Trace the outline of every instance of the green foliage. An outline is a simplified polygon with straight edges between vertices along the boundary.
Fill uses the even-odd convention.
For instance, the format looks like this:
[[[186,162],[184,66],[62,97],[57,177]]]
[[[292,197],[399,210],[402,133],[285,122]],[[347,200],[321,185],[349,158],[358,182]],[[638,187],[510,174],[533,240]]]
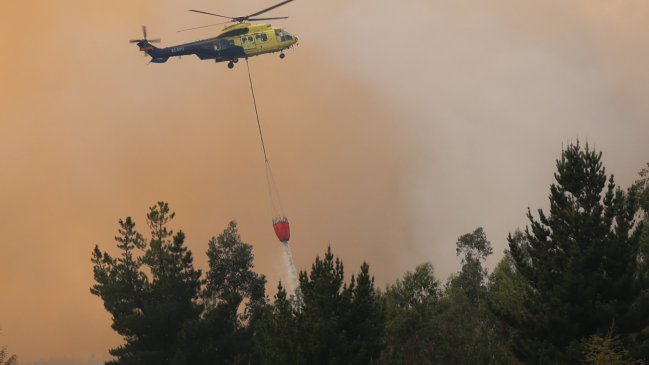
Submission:
[[[639,365],[644,364],[644,362],[631,359],[627,351],[624,347],[620,338],[611,328],[604,337],[603,337],[598,334],[593,335],[583,344],[584,354],[582,364],[589,365]]]
[[[270,365],[279,364],[299,364],[298,349],[300,341],[297,330],[297,317],[295,303],[287,299],[287,294],[280,281],[278,286],[278,290],[274,298],[274,303],[266,309],[262,319],[259,324],[256,334],[256,343],[260,353],[261,363]]]
[[[503,309],[499,315],[515,329],[514,351],[523,360],[532,363],[577,363],[581,355],[580,344],[583,339],[607,329],[615,322],[621,336],[626,338],[649,325],[649,307],[647,303],[647,280],[636,274],[637,255],[639,248],[639,231],[634,229],[634,217],[637,206],[622,190],[616,187],[612,176],[608,179],[601,161],[601,154],[580,146],[578,142],[567,146],[557,163],[556,183],[550,187],[550,215],[540,210],[538,220],[528,211],[530,226],[526,229],[524,238],[509,236],[509,246],[517,274],[522,282],[523,307]]]
[[[354,278],[352,275],[351,296],[351,300],[349,312],[347,316],[347,323],[346,330],[350,356],[348,364],[368,364],[373,362],[379,358],[383,346],[384,326],[385,318],[380,304],[378,295],[374,287],[374,279],[369,273],[369,265],[364,262],[361,266],[360,271],[354,283]]]
[[[364,263],[358,276],[352,276],[349,286],[345,283],[343,263],[335,257],[329,248],[322,259],[317,257],[309,273],[300,272],[300,298],[293,302],[287,299],[286,293],[280,284],[273,306],[266,311],[256,334],[257,341],[263,364],[368,364],[378,359],[382,346],[384,324],[379,298],[374,286],[374,280],[369,273],[369,266]]]
[[[265,288],[266,278],[252,271],[253,261],[252,246],[241,241],[235,221],[231,222],[221,235],[209,241],[207,254],[209,262],[205,287],[201,295],[206,307],[201,319],[188,323],[183,334],[183,340],[186,346],[185,363],[195,365],[221,363],[259,363],[253,338],[254,332],[266,305]]]
[[[345,363],[349,355],[346,346],[345,326],[351,299],[351,292],[344,282],[344,270],[342,262],[334,256],[329,246],[323,260],[318,256],[313,264],[309,274],[303,271],[299,275],[300,289],[302,296],[302,303],[297,321],[299,334],[302,344],[300,351],[305,362],[309,364],[330,364]]]
[[[254,360],[252,337],[253,328],[265,305],[264,278],[251,271],[253,259],[251,246],[240,241],[234,221],[218,238],[210,240],[208,252],[210,267],[205,282],[201,278],[201,271],[193,268],[193,255],[185,245],[185,235],[181,230],[176,234],[168,227],[175,215],[163,201],[149,209],[147,221],[151,237],[148,244],[135,228],[135,224],[130,217],[119,221],[119,234],[116,238],[119,256],[115,258],[95,247],[92,258],[95,282],[90,292],[102,298],[105,308],[113,317],[113,330],[123,336],[125,343],[109,352],[115,357],[108,364],[162,365],[167,364],[212,364],[216,362],[249,362]],[[246,307],[239,313],[243,301]]]
[[[254,258],[251,245],[241,241],[235,222],[231,222],[221,235],[209,241],[207,254],[209,261],[209,269],[207,273],[206,287],[203,295],[211,311],[217,307],[227,308],[232,319],[245,322],[258,320],[266,303],[264,286],[266,282],[265,277],[252,271]],[[246,303],[242,316],[237,315],[244,299]]]
[[[147,223],[151,232],[151,239],[147,245],[142,235],[136,231],[134,221],[129,217],[119,221],[119,235],[115,238],[120,256],[113,259],[108,253],[100,251],[97,245],[93,252],[92,259],[95,282],[91,289],[91,293],[103,299],[105,308],[113,317],[113,329],[124,338],[125,344],[109,351],[116,358],[107,364],[151,364],[159,365],[170,364],[180,350],[179,335],[185,322],[198,318],[201,308],[197,303],[201,272],[193,268],[192,253],[184,246],[185,234],[181,231],[174,235],[167,227],[175,215],[169,211],[168,203],[160,202],[148,210]],[[148,276],[144,270],[145,266],[150,271]]]
[[[459,273],[451,276],[446,286],[446,290],[440,301],[439,322],[445,325],[445,336],[441,338],[440,342],[447,350],[437,355],[441,357],[439,363],[470,364],[499,364],[508,362],[501,348],[501,338],[499,334],[499,323],[489,310],[488,299],[489,289],[487,285],[488,273],[483,264],[486,258],[493,252],[483,228],[479,227],[471,233],[466,234],[459,237],[456,246],[456,254],[461,257],[462,267]]]
[[[524,310],[525,306],[525,298],[524,293],[526,288],[524,279],[516,270],[514,261],[509,251],[505,249],[505,255],[497,265],[489,279],[489,291],[487,297],[490,310],[500,316],[509,316],[505,322],[522,321],[525,314]],[[520,247],[525,246],[525,234],[517,229],[510,239]],[[511,328],[506,329],[511,330]]]
[[[645,216],[649,214],[649,163],[647,163],[647,167],[642,169],[639,174],[640,178],[633,184],[630,190],[631,194],[633,194],[637,197],[639,205],[644,212]]]
[[[487,305],[491,319],[494,324],[493,330],[493,334],[497,339],[499,343],[499,349],[502,353],[503,357],[507,358],[509,363],[516,363],[515,356],[510,350],[512,347],[512,339],[516,337],[517,333],[516,329],[507,324],[511,322],[520,322],[527,314],[525,311],[525,295],[524,297],[525,284],[524,280],[517,272],[512,258],[509,251],[505,250],[505,255],[498,264],[489,278],[489,284],[487,296]],[[515,240],[524,240],[524,234],[517,230],[513,236]],[[503,317],[508,318],[503,321]]]
[[[482,228],[477,228],[474,232],[461,236],[456,243],[456,251],[462,262],[462,270],[451,277],[443,291],[433,274],[433,268],[429,263],[418,266],[413,273],[406,273],[403,279],[388,287],[384,297],[385,309],[387,317],[386,328],[386,346],[381,357],[381,364],[493,364],[508,363],[508,359],[502,349],[497,320],[489,311],[486,304],[488,291],[487,282],[487,271],[482,266],[485,259],[493,250]]]
[[[435,363],[435,356],[438,349],[435,339],[439,337],[442,330],[435,318],[437,314],[437,303],[441,294],[440,282],[435,278],[433,267],[429,262],[416,267],[414,272],[407,272],[402,280],[398,280],[392,285],[388,287],[383,297],[386,316],[385,347],[381,355],[381,364],[430,364]]]
[[[456,244],[456,254],[461,257],[462,268],[460,273],[452,278],[450,284],[463,292],[474,305],[479,305],[479,304],[486,291],[487,270],[482,267],[482,263],[493,251],[490,243],[487,239],[483,228],[479,227],[473,232],[460,236]]]
[[[483,263],[493,250],[482,227],[459,237],[455,247],[462,266],[442,287],[430,263],[420,265],[386,288],[384,295],[377,291],[367,263],[362,263],[359,273],[346,282],[343,263],[328,249],[322,258],[318,255],[309,271],[300,272],[298,297],[289,296],[280,282],[271,305],[265,295],[266,278],[254,272],[252,245],[242,242],[235,222],[231,222],[221,235],[209,240],[207,252],[209,267],[204,277],[193,266],[193,256],[185,245],[185,233],[168,228],[175,215],[163,201],[150,208],[147,219],[151,239],[145,240],[130,217],[119,221],[115,258],[95,247],[92,257],[95,282],[90,292],[100,297],[113,319],[112,328],[124,338],[124,344],[110,351],[115,365],[308,364],[558,364],[642,364],[633,358],[649,359],[649,163],[628,192],[618,188],[601,163],[601,154],[575,143],[563,149],[550,190],[550,213],[539,210],[536,217],[528,210],[529,227],[508,236],[509,248],[490,276]],[[4,346],[0,352],[0,365],[15,364]]]

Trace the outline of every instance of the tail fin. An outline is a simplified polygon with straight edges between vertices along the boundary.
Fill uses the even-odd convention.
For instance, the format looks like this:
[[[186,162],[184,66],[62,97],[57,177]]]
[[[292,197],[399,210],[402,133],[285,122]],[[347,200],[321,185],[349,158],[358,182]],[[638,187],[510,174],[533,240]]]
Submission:
[[[152,43],[156,43],[160,42],[160,39],[147,39],[147,30],[145,25],[142,28],[143,35],[143,39],[134,39],[130,40],[130,43],[136,43],[140,51],[144,52],[148,55],[152,57],[152,62],[161,63],[165,62],[170,57],[164,51],[152,45]]]
[[[163,63],[167,61],[169,57],[159,48],[156,47],[144,39],[143,41],[137,43],[138,49],[151,57],[151,62],[156,63]]]
[[[146,40],[143,40],[139,42],[138,41],[137,46],[138,46],[140,51],[144,52],[150,56],[155,57],[155,56],[157,52],[156,51],[160,49],[154,46]]]

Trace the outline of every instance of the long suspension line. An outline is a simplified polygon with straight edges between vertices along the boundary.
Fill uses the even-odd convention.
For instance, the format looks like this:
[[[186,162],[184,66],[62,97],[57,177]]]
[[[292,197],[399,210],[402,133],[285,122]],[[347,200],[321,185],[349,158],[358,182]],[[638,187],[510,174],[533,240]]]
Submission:
[[[266,164],[268,164],[268,159],[264,141],[263,134],[260,122],[256,101],[253,84],[252,82],[249,64],[248,58],[246,58],[246,62],[250,85],[253,101],[259,132],[263,151]]]
[[[283,221],[285,224],[289,224],[284,215],[282,204],[267,155],[255,96],[248,59],[246,57],[246,64],[248,72],[250,87],[258,126],[266,167],[266,177],[269,196],[273,213],[277,217],[283,217]],[[288,241],[282,241],[283,245],[291,290],[300,302],[302,297],[298,281],[295,267],[292,258],[291,248],[288,244]],[[275,220],[273,220],[273,224],[276,224]]]
[[[246,57],[246,62],[248,73],[250,86],[259,132],[261,142],[263,151],[266,168],[266,178],[272,213],[276,216],[283,216],[284,213],[279,192],[276,185],[267,153],[266,149],[257,106],[248,59]]]

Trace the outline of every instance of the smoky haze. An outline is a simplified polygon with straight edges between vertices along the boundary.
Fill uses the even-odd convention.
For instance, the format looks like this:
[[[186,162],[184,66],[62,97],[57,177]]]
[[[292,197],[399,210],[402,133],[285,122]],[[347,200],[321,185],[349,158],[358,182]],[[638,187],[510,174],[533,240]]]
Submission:
[[[274,55],[250,59],[267,147],[284,208],[292,224],[292,248],[297,269],[308,269],[315,256],[330,244],[352,274],[365,259],[381,287],[428,260],[442,279],[459,268],[454,248],[456,237],[482,225],[495,247],[491,265],[501,258],[507,233],[524,226],[526,208],[545,208],[555,160],[566,141],[581,139],[604,151],[605,165],[627,187],[649,159],[649,78],[648,65],[649,5],[640,1],[529,1],[453,2],[364,0],[296,2],[272,13],[292,17],[278,24],[299,37],[301,43],[281,61]],[[161,37],[164,46],[213,36],[220,28],[177,34],[177,29],[208,24],[214,19],[186,12],[188,7],[241,16],[270,5],[268,1],[225,2],[119,1],[100,3],[66,0],[58,2],[7,1],[0,3],[0,157],[1,177],[0,306],[1,340],[26,363],[97,361],[106,357],[107,349],[119,343],[100,300],[88,293],[93,280],[89,257],[94,244],[112,250],[118,218],[132,215],[143,232],[146,209],[160,199],[169,202],[178,215],[172,227],[185,230],[198,267],[206,268],[207,239],[220,233],[231,219],[238,221],[243,239],[254,245],[256,271],[267,275],[270,293],[285,276],[281,246],[272,233],[262,154],[243,62],[233,69],[191,57],[151,66],[127,39],[140,37],[140,24],[148,24],[150,38]]]

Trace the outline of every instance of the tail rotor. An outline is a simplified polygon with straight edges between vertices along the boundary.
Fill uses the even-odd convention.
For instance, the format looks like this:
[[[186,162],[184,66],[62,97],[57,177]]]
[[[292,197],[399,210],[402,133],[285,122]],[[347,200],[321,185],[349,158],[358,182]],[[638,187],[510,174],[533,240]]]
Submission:
[[[147,39],[147,30],[146,26],[142,26],[143,39],[132,39],[128,42],[132,43],[136,43],[139,47],[141,52],[145,52],[150,50],[154,47],[149,44],[154,43],[158,43],[161,41],[159,38],[153,39]],[[146,57],[146,52],[145,55]]]

